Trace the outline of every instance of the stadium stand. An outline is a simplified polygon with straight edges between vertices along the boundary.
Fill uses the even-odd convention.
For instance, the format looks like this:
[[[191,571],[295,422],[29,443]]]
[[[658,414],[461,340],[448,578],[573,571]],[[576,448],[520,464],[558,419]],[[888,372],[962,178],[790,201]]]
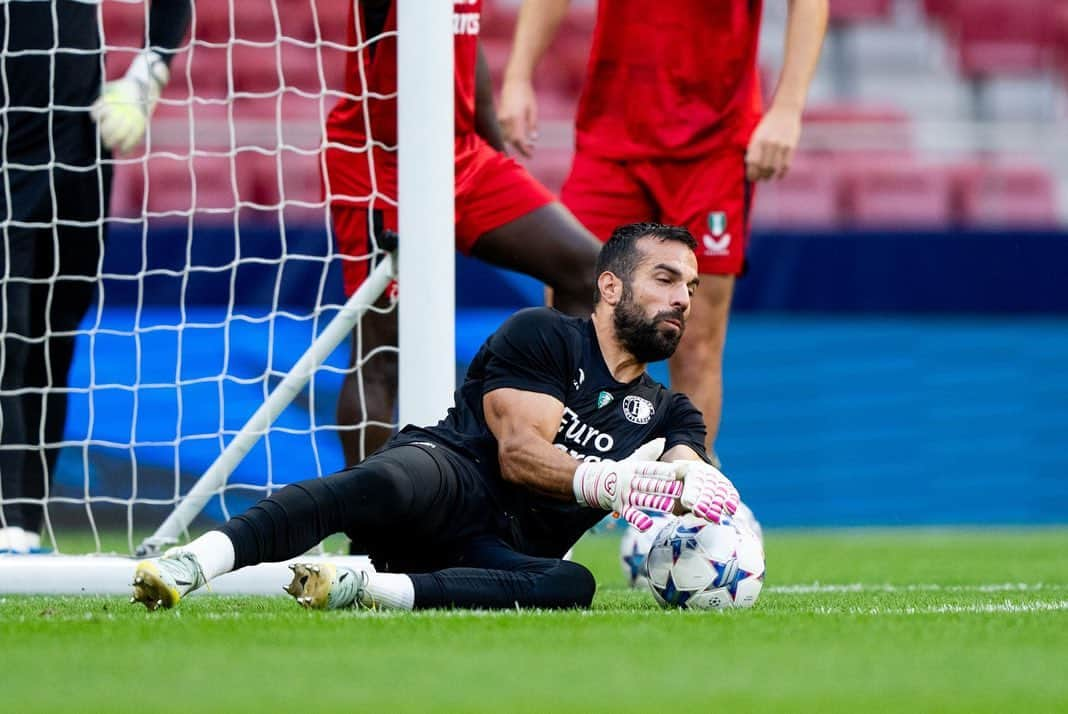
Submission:
[[[1055,130],[1068,112],[1068,0],[838,0],[832,4],[832,33],[813,90],[795,174],[777,186],[763,186],[755,217],[757,225],[862,226],[894,219],[905,225],[1048,225],[1064,221],[1068,211],[1068,141]],[[311,152],[319,143],[322,118],[334,100],[329,93],[323,103],[307,95],[341,88],[344,55],[330,43],[344,43],[348,0],[316,0],[317,14],[307,0],[280,0],[247,0],[241,3],[198,3],[191,47],[179,54],[153,130],[153,149],[179,153],[241,147],[266,152],[240,161],[256,173],[240,177],[240,196],[266,206],[277,202],[274,177],[280,145]],[[576,0],[560,34],[537,76],[543,142],[529,168],[555,191],[567,175],[572,140],[571,123],[584,73],[597,2]],[[482,20],[483,48],[497,83],[507,58],[519,0],[486,0]],[[109,1],[103,5],[107,43],[136,47],[143,31],[142,6]],[[767,85],[774,81],[785,20],[784,8],[766,2],[761,55]],[[317,201],[319,188],[317,160],[295,154],[284,159],[286,180],[300,200]],[[155,188],[156,178],[189,182],[174,160],[151,163],[148,207],[178,206],[180,188]],[[142,191],[116,191],[117,215],[133,215],[140,207]],[[220,184],[219,177],[199,175],[217,163],[198,158],[191,163],[200,187]],[[132,54],[118,50],[107,57],[110,77],[124,69]],[[134,189],[142,182],[129,167],[119,166],[119,185]],[[200,190],[196,207],[210,208],[219,198]],[[321,209],[293,208],[290,219],[312,212],[318,220]],[[278,115],[284,119],[282,137],[268,127]],[[878,156],[879,167],[863,168]]]

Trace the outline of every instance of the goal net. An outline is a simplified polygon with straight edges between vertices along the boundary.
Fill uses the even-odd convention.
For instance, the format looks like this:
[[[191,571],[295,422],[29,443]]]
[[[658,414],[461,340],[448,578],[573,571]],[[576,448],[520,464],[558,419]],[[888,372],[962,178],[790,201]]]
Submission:
[[[114,173],[110,213],[91,223],[102,254],[90,308],[74,332],[75,354],[67,383],[46,364],[44,384],[4,385],[4,405],[21,395],[35,395],[45,408],[25,430],[24,440],[0,445],[9,454],[19,450],[38,473],[38,491],[18,488],[6,474],[0,498],[0,528],[13,508],[40,507],[42,549],[62,556],[85,554],[119,556],[150,552],[203,532],[289,482],[333,472],[345,466],[335,409],[342,382],[351,369],[357,376],[370,354],[362,353],[351,368],[349,338],[361,315],[372,306],[395,274],[396,258],[387,239],[376,235],[367,255],[340,255],[332,231],[329,204],[340,196],[323,180],[324,126],[330,110],[345,93],[345,61],[350,54],[370,52],[380,37],[350,39],[354,0],[225,0],[195,3],[190,31],[171,63],[171,74],[142,145],[107,161]],[[102,0],[98,13],[103,53],[85,60],[99,62],[106,80],[118,78],[145,44],[149,1]],[[55,559],[0,557],[0,591],[24,591],[28,562],[55,569]],[[341,270],[344,261],[363,261],[372,267],[371,276],[350,299],[342,289]],[[344,147],[355,163],[397,148],[369,135],[368,145]],[[49,393],[67,397],[66,429],[50,439],[46,424],[63,402],[39,397]],[[63,275],[52,266],[29,282],[50,297]],[[4,301],[4,343],[20,339],[47,344],[54,332],[19,337],[8,332],[8,301]],[[369,195],[345,197],[396,205],[396,196],[375,186]],[[59,241],[60,231],[45,225],[41,239]],[[129,563],[114,566],[129,580]],[[46,51],[62,55],[62,45]]]

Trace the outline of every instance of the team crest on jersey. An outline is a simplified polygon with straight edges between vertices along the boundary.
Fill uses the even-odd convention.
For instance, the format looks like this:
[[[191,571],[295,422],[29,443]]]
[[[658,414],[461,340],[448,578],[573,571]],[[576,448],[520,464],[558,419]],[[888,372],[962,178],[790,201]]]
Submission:
[[[623,400],[622,407],[626,419],[633,423],[643,425],[648,423],[651,419],[655,411],[652,403],[648,400],[642,397],[634,395],[629,395]]]
[[[598,395],[597,400],[597,408],[599,409],[611,403],[615,399],[611,393],[602,390]]]
[[[708,213],[707,223],[708,229],[712,236],[718,237],[724,233],[727,227],[727,217],[725,212],[721,211],[717,211]]]
[[[731,241],[731,234],[726,232],[727,226],[727,215],[722,210],[708,213],[707,222],[708,232],[702,236],[702,242],[706,255],[728,255]]]

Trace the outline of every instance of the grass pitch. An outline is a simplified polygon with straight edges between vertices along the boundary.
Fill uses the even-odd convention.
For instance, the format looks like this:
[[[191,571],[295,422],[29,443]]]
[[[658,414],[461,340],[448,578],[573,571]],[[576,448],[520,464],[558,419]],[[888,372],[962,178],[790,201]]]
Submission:
[[[151,613],[120,598],[0,597],[0,710],[7,712],[339,712],[343,711],[574,712],[608,711],[685,712],[1068,712],[1068,529],[1019,530],[941,530],[772,531],[767,534],[768,576],[761,599],[754,610],[697,613],[660,611],[646,593],[623,590],[615,535],[588,536],[576,549],[576,559],[593,568],[601,587],[590,612],[305,613],[287,598],[191,597],[176,611]]]

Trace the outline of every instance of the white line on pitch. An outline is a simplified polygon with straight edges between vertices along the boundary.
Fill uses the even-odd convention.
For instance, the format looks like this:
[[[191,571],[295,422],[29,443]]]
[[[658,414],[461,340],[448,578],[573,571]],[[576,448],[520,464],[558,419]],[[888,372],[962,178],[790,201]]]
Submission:
[[[1016,603],[1010,602],[961,605],[946,604],[917,607],[894,608],[864,607],[836,608],[820,607],[813,610],[813,614],[840,615],[900,615],[933,614],[1011,614],[1068,610],[1068,599],[1059,601],[1040,601],[1025,603]]]
[[[883,592],[888,593],[913,592],[978,592],[982,593],[1005,592],[1028,592],[1046,590],[1061,590],[1068,589],[1068,584],[1024,583],[1000,583],[957,585],[923,584],[908,584],[902,585],[861,583],[839,584],[819,583],[769,586],[764,591],[779,594],[798,594]]]

